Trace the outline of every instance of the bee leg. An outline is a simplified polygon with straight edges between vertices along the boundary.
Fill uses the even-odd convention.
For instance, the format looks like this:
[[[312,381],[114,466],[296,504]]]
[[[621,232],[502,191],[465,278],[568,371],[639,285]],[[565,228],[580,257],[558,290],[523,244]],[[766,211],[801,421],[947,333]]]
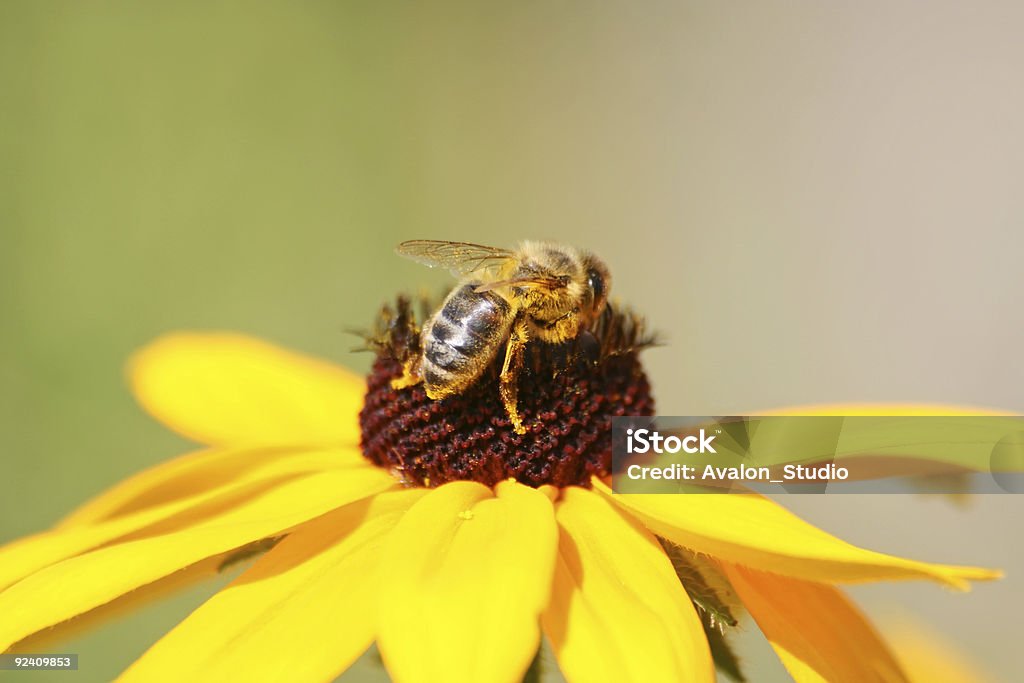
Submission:
[[[523,351],[528,339],[527,324],[525,320],[519,320],[513,326],[506,348],[505,358],[500,376],[499,391],[502,401],[516,433],[521,434],[526,432],[517,408],[518,394],[518,375],[523,363]]]
[[[581,365],[581,367],[596,366],[600,360],[601,346],[596,336],[588,330],[584,329],[579,334],[576,341],[576,359]]]
[[[403,376],[392,379],[390,384],[392,389],[397,390],[411,387],[422,382],[422,378],[419,374],[418,369],[418,357],[414,357],[407,360],[403,363]]]

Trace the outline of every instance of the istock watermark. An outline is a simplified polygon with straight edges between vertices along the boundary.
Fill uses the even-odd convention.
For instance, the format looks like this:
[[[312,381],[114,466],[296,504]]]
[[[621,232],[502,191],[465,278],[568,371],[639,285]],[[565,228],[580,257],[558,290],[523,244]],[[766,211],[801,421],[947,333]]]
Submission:
[[[613,419],[613,489],[620,493],[726,493],[731,492],[832,493],[1024,493],[1024,418],[1009,416],[885,416],[777,416],[677,417],[626,417]]]
[[[651,451],[658,454],[667,453],[717,453],[711,443],[715,439],[714,435],[707,435],[704,429],[700,429],[699,434],[685,436],[681,438],[675,435],[664,437],[659,433],[646,429],[637,429],[627,428],[627,453],[647,453]]]

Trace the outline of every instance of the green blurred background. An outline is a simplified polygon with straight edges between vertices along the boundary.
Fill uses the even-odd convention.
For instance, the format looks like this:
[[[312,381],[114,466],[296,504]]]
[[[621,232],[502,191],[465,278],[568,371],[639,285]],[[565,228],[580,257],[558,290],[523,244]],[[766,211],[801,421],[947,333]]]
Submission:
[[[126,392],[122,364],[131,351],[165,330],[235,329],[366,369],[344,329],[366,325],[378,305],[397,291],[445,285],[446,277],[394,257],[393,245],[414,236],[509,245],[522,238],[549,238],[590,247],[607,259],[615,276],[614,293],[643,309],[669,343],[647,355],[662,414],[735,414],[795,404],[846,401],[948,402],[1024,411],[1022,292],[1024,121],[1024,10],[1019,3],[624,3],[551,2],[427,4],[311,2],[14,2],[0,3],[0,478],[0,541],[42,529],[89,496],[131,473],[190,448],[141,414]],[[1002,566],[1010,578],[966,597],[915,584],[866,588],[856,594],[873,615],[907,609],[933,624],[1006,681],[1020,678],[1019,628],[1024,554],[1016,540],[1024,500],[1010,495],[977,499],[967,510],[913,497],[790,497],[784,502],[831,531],[871,547],[928,559]],[[81,654],[82,670],[58,680],[107,681],[214,589],[205,586],[63,647]],[[750,626],[743,645],[754,682],[787,679]],[[379,679],[372,662],[363,662],[351,679]]]

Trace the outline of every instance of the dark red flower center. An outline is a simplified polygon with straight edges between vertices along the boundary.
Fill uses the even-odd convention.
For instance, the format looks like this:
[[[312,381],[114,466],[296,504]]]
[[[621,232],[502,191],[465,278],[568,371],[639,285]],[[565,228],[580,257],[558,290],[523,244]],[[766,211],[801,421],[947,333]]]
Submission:
[[[419,327],[408,303],[400,299],[396,309],[384,308],[376,332],[367,339],[377,355],[370,374],[364,406],[360,414],[363,454],[375,464],[389,469],[410,485],[434,487],[453,480],[473,480],[490,486],[509,477],[534,487],[546,484],[589,486],[590,476],[607,474],[611,467],[611,417],[629,415],[653,415],[655,403],[637,354],[651,343],[636,315],[609,311],[575,341],[557,346],[534,342],[528,345],[519,377],[518,408],[527,432],[520,435],[514,430],[499,395],[498,380],[502,359],[501,354],[475,383],[461,393],[437,401],[428,398],[422,384],[395,390],[390,381],[402,376],[403,364],[419,352]]]

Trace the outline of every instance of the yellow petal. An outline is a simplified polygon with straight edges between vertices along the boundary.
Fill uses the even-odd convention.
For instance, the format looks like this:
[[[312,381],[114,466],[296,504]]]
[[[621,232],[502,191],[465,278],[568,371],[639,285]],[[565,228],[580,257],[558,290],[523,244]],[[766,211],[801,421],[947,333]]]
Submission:
[[[256,471],[273,467],[279,462],[287,468],[300,448],[292,447],[263,448],[206,449],[175,458],[142,471],[120,482],[82,505],[63,519],[56,528],[68,528],[92,523],[189,496],[237,481]],[[341,447],[332,449],[324,449],[324,469],[369,463],[355,447]]]
[[[567,488],[555,510],[560,530],[559,552],[550,604],[541,621],[567,680],[573,683],[683,681],[715,681],[715,674],[707,641],[697,614],[660,544],[642,525],[625,515],[596,493],[580,488]]]
[[[927,625],[902,615],[897,623],[884,626],[885,634],[909,679],[914,683],[992,683],[996,680],[976,662],[959,649],[956,644]]]
[[[365,390],[363,381],[341,367],[279,348],[263,341],[236,334],[220,333],[177,333],[160,338],[136,353],[129,367],[133,391],[145,409],[170,428],[201,443],[217,445],[257,445],[339,443],[357,443],[359,436],[357,417]]]
[[[303,525],[158,642],[118,680],[156,682],[245,680],[250,681],[331,681],[345,669],[371,644],[374,634],[379,553],[384,538],[408,508],[426,492],[414,489],[382,494],[369,501],[357,502]]]
[[[80,524],[45,532],[19,540],[0,548],[0,591],[31,573],[54,563],[110,543],[168,533],[213,517],[284,481],[320,471],[343,469],[338,464],[352,462],[341,450],[332,449],[327,451],[293,452],[286,458],[274,458],[261,467],[251,468],[229,484],[91,524]],[[368,464],[357,467],[372,467]]]
[[[901,579],[930,579],[961,590],[969,590],[969,580],[988,580],[1000,577],[1000,572],[980,568],[924,563],[862,549],[841,540],[805,522],[771,500],[755,494],[712,493],[704,494],[613,494],[606,484],[594,478],[594,488],[638,517],[651,531],[680,545],[730,562],[796,578],[825,582],[859,582]]]
[[[126,593],[211,556],[281,533],[331,510],[395,486],[394,480],[384,472],[371,468],[355,468],[317,474],[288,482],[192,527],[168,534],[111,545],[59,562],[28,576],[0,593],[0,651],[31,634],[104,604]]]
[[[907,679],[889,648],[860,611],[836,587],[778,576],[722,563],[723,567],[736,593],[797,683],[859,683],[863,681],[878,681],[888,683],[905,683]]]
[[[220,574],[220,568],[234,550],[203,560],[163,578],[127,593],[103,605],[22,639],[9,648],[9,652],[27,653],[50,652],[60,652],[70,640],[84,636],[97,627],[112,620],[131,615],[150,604],[168,598],[184,589],[214,578]]]
[[[398,683],[443,681],[447,683],[520,681],[536,652],[540,641],[539,614],[547,603],[550,590],[557,536],[551,502],[543,493],[509,481],[498,485],[495,496],[490,489],[474,482],[452,482],[430,492],[405,515],[386,542],[382,565],[378,644],[388,670]]]

